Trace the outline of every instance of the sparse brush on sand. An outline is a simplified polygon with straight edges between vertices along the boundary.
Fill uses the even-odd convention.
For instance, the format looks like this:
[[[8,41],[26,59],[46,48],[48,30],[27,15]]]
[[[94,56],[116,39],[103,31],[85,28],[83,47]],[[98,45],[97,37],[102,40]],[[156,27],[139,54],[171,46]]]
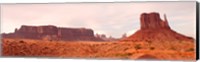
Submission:
[[[47,57],[74,58],[97,58],[101,59],[105,58],[114,59],[144,59],[163,60],[194,60],[195,58],[195,50],[194,46],[195,46],[193,42],[187,42],[184,41],[180,43],[181,42],[174,42],[171,44],[172,42],[154,42],[150,43],[146,42],[120,42],[116,41],[110,42],[106,42],[86,41],[69,42],[63,41],[50,41],[38,40],[18,39],[4,39],[2,40],[3,44],[3,56],[14,56],[33,57]]]

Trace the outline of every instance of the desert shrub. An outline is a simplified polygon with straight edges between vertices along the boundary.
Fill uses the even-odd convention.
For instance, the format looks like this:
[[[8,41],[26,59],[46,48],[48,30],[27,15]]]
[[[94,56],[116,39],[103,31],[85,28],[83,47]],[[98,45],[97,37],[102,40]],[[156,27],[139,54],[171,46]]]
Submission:
[[[51,38],[49,41],[53,41]]]
[[[142,48],[140,44],[137,44],[137,46],[136,44],[134,48],[137,50]]]
[[[151,44],[153,42],[150,40],[146,40],[147,43]]]
[[[154,50],[155,48],[154,47],[150,47],[150,50]]]
[[[194,48],[190,48],[185,51],[194,51]]]
[[[128,50],[130,48],[125,48],[124,51]]]
[[[42,49],[49,49],[49,47],[45,47]]]
[[[116,54],[115,56],[125,57],[130,56],[133,54],[131,53],[125,53],[123,54]]]
[[[113,43],[111,44],[118,44],[115,42]]]
[[[21,43],[24,43],[24,41],[22,40],[18,41]]]
[[[172,50],[176,50],[176,48],[174,47],[169,48]]]

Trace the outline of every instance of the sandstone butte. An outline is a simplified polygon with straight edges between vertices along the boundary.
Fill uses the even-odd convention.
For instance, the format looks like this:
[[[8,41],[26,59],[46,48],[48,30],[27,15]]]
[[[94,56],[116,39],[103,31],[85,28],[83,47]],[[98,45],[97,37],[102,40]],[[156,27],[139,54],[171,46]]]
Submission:
[[[140,17],[140,25],[141,25],[140,29],[133,34],[128,37],[124,39],[121,40],[124,41],[193,41],[195,40],[191,37],[186,36],[176,32],[170,28],[166,15],[164,13],[164,20],[161,19],[159,13],[155,12],[150,12],[152,13],[142,13]]]
[[[86,41],[102,41],[102,39],[98,38],[97,39],[94,35],[94,33],[92,29],[82,28],[69,28],[57,27],[52,25],[42,26],[31,26],[23,25],[19,28],[21,29],[15,29],[15,32],[14,33],[2,34],[2,37],[5,38],[15,38],[30,39],[46,40],[59,40],[74,41],[78,41],[80,40],[83,41],[81,40]]]

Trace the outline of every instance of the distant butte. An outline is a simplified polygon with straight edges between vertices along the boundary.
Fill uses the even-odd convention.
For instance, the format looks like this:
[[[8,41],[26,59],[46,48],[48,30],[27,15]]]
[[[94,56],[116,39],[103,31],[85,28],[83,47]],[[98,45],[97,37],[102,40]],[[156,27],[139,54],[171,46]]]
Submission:
[[[130,36],[124,39],[121,40],[126,41],[194,41],[194,39],[190,37],[188,37],[178,33],[171,29],[168,23],[168,21],[166,16],[164,13],[164,20],[161,19],[159,13],[155,12],[151,12],[153,13],[142,13],[140,17],[140,22],[141,26],[140,29]]]
[[[57,27],[52,25],[40,26],[32,26],[22,25],[20,29],[15,29],[15,32],[13,33],[6,34],[2,34],[2,37],[5,38],[17,38],[32,39],[47,40],[60,40],[75,41],[79,40],[92,41],[98,41],[102,40],[101,41],[103,40],[99,38],[96,38],[94,35],[94,33],[92,29],[80,28],[71,28]]]
[[[140,18],[141,25],[141,29],[170,29],[170,27],[169,27],[166,15],[164,15],[164,20],[161,20],[159,13],[153,12],[151,13],[143,13]]]

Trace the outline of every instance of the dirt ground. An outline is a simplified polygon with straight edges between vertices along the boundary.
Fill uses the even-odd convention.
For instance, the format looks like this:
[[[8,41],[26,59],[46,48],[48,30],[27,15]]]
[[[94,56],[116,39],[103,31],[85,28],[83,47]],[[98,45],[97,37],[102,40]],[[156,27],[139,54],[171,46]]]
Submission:
[[[2,54],[3,56],[16,57],[43,57],[62,58],[81,58],[108,59],[129,59],[138,60],[142,59],[161,60],[195,60],[196,56],[195,48],[195,43],[190,41],[157,41],[147,42],[143,41],[139,42],[130,42],[110,41],[54,41],[40,40],[20,39],[11,39],[5,38],[7,39],[2,39]]]

